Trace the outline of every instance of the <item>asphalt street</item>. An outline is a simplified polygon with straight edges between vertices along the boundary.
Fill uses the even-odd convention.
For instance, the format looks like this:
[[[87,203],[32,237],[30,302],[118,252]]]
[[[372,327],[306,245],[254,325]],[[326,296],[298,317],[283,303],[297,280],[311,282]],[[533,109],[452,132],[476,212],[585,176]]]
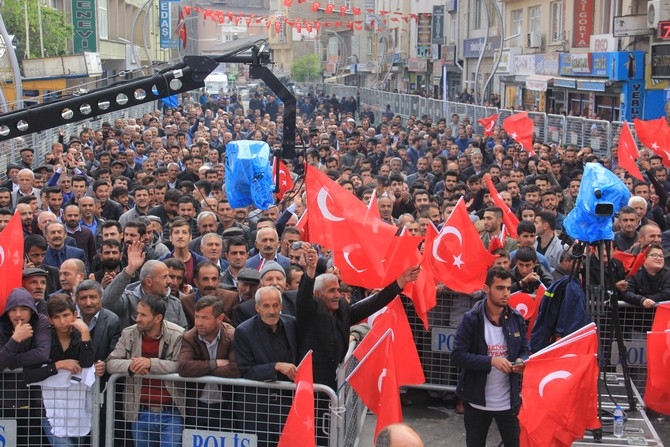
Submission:
[[[456,414],[451,402],[442,403],[439,399],[432,398],[426,391],[415,389],[409,389],[405,397],[411,401],[411,405],[403,405],[403,415],[404,421],[413,427],[422,437],[426,447],[465,446],[465,432],[462,415]],[[660,438],[666,446],[670,447],[670,416],[650,416],[651,421]],[[364,427],[361,433],[359,447],[369,447],[374,445],[373,440],[376,418],[373,414],[369,413],[366,417]],[[487,446],[496,447],[501,443],[500,438],[493,422],[488,438]]]

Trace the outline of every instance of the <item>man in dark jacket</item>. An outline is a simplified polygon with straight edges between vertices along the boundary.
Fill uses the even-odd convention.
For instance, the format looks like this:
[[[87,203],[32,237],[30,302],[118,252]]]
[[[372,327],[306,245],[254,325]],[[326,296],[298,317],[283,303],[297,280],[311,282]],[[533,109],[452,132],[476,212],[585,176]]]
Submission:
[[[474,307],[464,315],[457,329],[451,360],[454,366],[462,368],[455,394],[466,402],[464,420],[466,432],[466,446],[471,447],[485,447],[488,430],[494,418],[503,441],[506,447],[519,446],[519,424],[517,416],[520,405],[520,375],[524,368],[523,361],[528,358],[529,350],[525,324],[522,316],[507,304],[512,289],[512,277],[510,272],[499,267],[493,267],[488,271],[484,288],[487,297],[476,303]]]
[[[0,370],[40,366],[48,361],[51,347],[51,332],[47,315],[38,314],[34,299],[25,288],[17,288],[10,293],[0,320]],[[3,388],[0,400],[0,419],[17,419],[17,445],[41,445],[41,409],[39,391],[26,388],[21,374],[4,373]]]

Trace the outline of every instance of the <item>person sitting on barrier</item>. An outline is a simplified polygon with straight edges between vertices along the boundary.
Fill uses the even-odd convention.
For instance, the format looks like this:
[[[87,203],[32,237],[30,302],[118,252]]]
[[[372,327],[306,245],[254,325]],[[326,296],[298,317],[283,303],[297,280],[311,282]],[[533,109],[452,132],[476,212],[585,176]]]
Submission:
[[[195,326],[184,334],[178,360],[178,370],[180,375],[184,377],[196,377],[209,376],[235,378],[240,377],[240,372],[235,361],[235,356],[233,351],[234,327],[224,321],[225,316],[223,304],[217,296],[208,295],[202,297],[195,303],[194,312],[194,318]],[[215,384],[199,384],[189,388],[195,401],[187,406],[188,409],[195,408],[194,421],[187,421],[187,425],[215,430],[229,430],[233,428],[233,421],[230,402],[232,397],[228,393],[224,393],[220,386]]]
[[[380,431],[375,441],[375,447],[424,447],[423,441],[413,428],[406,424],[402,423],[392,424],[387,426]]]
[[[655,307],[656,303],[666,300],[670,295],[670,270],[665,265],[663,248],[657,244],[651,244],[648,251],[643,265],[637,273],[628,279],[626,289],[622,296],[625,301],[631,304],[641,306],[648,309]]]
[[[51,343],[51,332],[47,316],[38,313],[34,300],[30,293],[24,288],[17,288],[12,291],[7,299],[3,314],[0,318],[0,370],[20,368],[43,365],[49,358]],[[38,396],[33,396],[31,390],[26,389],[20,374],[11,375],[5,372],[2,377],[2,395],[0,399],[0,419],[17,419],[17,445],[39,445],[41,437],[41,406],[35,402]]]
[[[125,419],[132,422],[132,430],[135,447],[148,447],[159,444],[163,447],[180,447],[181,443],[185,410],[185,403],[183,390],[176,386],[174,382],[157,379],[144,379],[140,376],[151,374],[161,375],[178,372],[178,356],[182,342],[183,328],[171,322],[165,320],[166,304],[161,297],[154,295],[143,295],[136,304],[136,324],[124,329],[114,350],[107,359],[107,371],[111,374],[127,374],[124,402]]]
[[[87,376],[85,369],[92,368],[95,360],[91,337],[88,327],[82,320],[78,319],[74,303],[68,295],[56,294],[50,298],[47,305],[48,317],[52,327],[52,339],[49,359],[44,365],[24,368],[24,381],[28,384],[42,384],[42,395],[47,417],[43,419],[43,429],[52,446],[72,447],[84,445],[86,436],[90,433],[92,421],[91,410],[86,404],[87,392],[94,381],[93,373]],[[70,385],[64,387],[60,384],[50,383],[47,379],[60,373],[65,370],[71,378]],[[78,378],[79,382],[74,381]]]
[[[243,378],[261,381],[293,381],[296,373],[298,345],[295,318],[281,313],[282,309],[282,294],[275,286],[265,286],[258,289],[255,296],[256,315],[240,324],[236,329],[233,343],[236,361]],[[262,389],[257,389],[258,396],[248,393],[244,393],[251,395],[244,402],[244,429],[259,434],[259,446],[278,442],[281,425],[287,416],[291,400],[291,395],[281,390],[265,390],[268,396],[260,396]]]

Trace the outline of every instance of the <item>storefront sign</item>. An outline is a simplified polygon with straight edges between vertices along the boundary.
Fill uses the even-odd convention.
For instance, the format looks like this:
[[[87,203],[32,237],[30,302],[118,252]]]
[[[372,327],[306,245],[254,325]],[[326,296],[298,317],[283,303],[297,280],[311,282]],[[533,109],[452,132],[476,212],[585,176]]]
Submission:
[[[577,80],[577,89],[587,91],[604,92],[606,88],[606,81],[582,80]]]
[[[590,54],[571,54],[571,61],[572,73],[580,73],[589,74],[591,71]]]
[[[456,45],[446,45],[442,47],[442,58],[443,64],[451,66],[455,65],[456,57]]]
[[[550,53],[546,54],[535,54],[535,67],[536,65],[535,73],[550,76],[557,76],[559,73],[559,53]]]
[[[657,44],[651,46],[651,77],[653,78],[670,79],[670,44]]]
[[[179,46],[179,40],[172,37],[172,30],[171,3],[175,0],[159,0],[159,23],[160,45],[161,49],[176,48]]]
[[[593,32],[594,12],[594,0],[577,0],[574,2],[574,6],[573,35],[573,42],[572,47],[577,48],[588,48],[590,43],[590,38]]]
[[[485,45],[485,37],[464,40],[463,45],[463,56],[466,58],[478,58],[481,53],[484,52],[484,57],[493,57],[495,51],[500,49],[500,36],[494,36],[489,38]]]
[[[74,30],[73,45],[73,53],[76,54],[84,52],[97,52],[96,17],[96,5],[94,0],[72,0],[72,17]]]
[[[518,55],[514,57],[514,75],[531,75],[536,74],[535,55]]]
[[[409,72],[426,72],[427,70],[427,62],[425,59],[417,58],[409,58],[407,62],[407,68]]]
[[[419,13],[417,20],[417,46],[430,46],[431,42],[432,32],[432,14],[428,13]]]
[[[185,447],[226,447],[230,446],[249,447],[257,447],[257,436],[253,434],[226,432],[204,431],[205,430],[184,429],[182,437],[182,445]]]
[[[438,6],[434,5],[433,8],[432,33],[432,44],[444,44],[444,17],[445,13],[443,4]]]
[[[616,47],[616,40],[612,34],[602,34],[600,35],[592,35],[590,39],[590,47],[589,45],[590,52],[613,52],[619,50]]]
[[[608,75],[609,62],[611,59],[609,54],[605,54],[601,53],[599,54],[595,53],[591,55],[591,68],[590,72],[592,76],[607,77]],[[573,69],[574,71],[574,64]]]

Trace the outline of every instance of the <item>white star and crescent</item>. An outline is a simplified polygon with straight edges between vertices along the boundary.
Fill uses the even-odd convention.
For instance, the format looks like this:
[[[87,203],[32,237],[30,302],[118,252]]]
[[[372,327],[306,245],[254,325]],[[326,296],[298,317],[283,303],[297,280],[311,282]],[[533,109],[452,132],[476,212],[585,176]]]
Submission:
[[[344,220],[345,218],[333,215],[331,211],[328,208],[327,204],[327,200],[330,196],[327,190],[323,186],[319,191],[317,195],[317,204],[321,211],[325,219],[335,222]]]
[[[445,226],[433,243],[433,247],[432,252],[434,258],[440,262],[447,263],[447,261],[440,257],[438,253],[438,248],[442,237],[448,234],[452,234],[456,236],[459,242],[459,248],[462,248],[462,236],[459,230],[452,226]],[[457,255],[453,255],[453,261],[452,265],[456,266],[460,269],[464,263],[461,258],[462,256],[462,252]]]
[[[543,397],[544,389],[548,383],[554,380],[561,379],[567,379],[573,375],[568,371],[562,370],[558,370],[548,374],[540,381],[538,389],[539,391],[540,397]]]

